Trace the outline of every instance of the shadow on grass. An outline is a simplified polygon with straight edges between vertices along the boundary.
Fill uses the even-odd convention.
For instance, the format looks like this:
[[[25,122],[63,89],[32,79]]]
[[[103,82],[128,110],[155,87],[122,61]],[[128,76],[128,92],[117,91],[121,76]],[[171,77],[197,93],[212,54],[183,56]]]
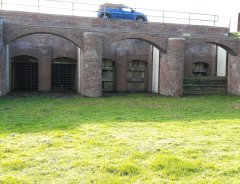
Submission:
[[[165,122],[185,122],[203,120],[234,119],[240,119],[240,98],[233,96],[197,96],[177,98],[172,98],[139,94],[132,95],[114,96],[106,98],[87,98],[76,96],[58,96],[34,95],[25,97],[9,96],[4,98],[0,98],[0,133],[10,133],[14,132],[18,133],[35,132],[54,130],[63,130],[72,129],[86,123],[107,123],[154,122],[158,123]]]

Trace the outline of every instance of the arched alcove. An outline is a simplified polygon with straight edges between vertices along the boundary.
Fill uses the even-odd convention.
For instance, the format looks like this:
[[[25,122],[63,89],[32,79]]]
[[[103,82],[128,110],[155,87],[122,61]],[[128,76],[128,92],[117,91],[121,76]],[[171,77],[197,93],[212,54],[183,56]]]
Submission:
[[[160,54],[166,52],[163,48],[159,49],[160,46],[155,47],[156,43],[155,43],[150,40],[142,39],[144,38],[139,36],[137,37],[133,36],[129,38],[124,36],[120,36],[112,39],[113,43],[111,42],[107,43],[110,45],[105,45],[105,49],[103,53],[103,57],[110,58],[114,58],[115,64],[115,92],[129,92],[136,91],[147,92],[145,91],[152,92],[155,88],[158,89],[153,92],[158,93],[160,77]],[[146,80],[144,84],[134,81],[130,82],[129,80],[131,80],[128,75],[132,75],[129,68],[129,61],[144,61],[147,67],[145,68],[144,75]],[[138,86],[142,85],[142,87],[133,87],[138,85]],[[162,44],[165,43],[164,38]],[[134,68],[131,69],[135,70]]]
[[[12,91],[38,91],[38,62],[37,58],[25,55],[19,55],[21,56],[16,56],[11,58],[11,87]]]
[[[51,91],[58,92],[73,92],[77,90],[77,83],[76,85],[77,79],[77,69],[76,64],[77,66],[77,62],[75,59],[64,57],[59,57],[61,58],[56,58],[52,60],[51,73]]]
[[[185,53],[185,61],[187,61],[185,64],[185,71],[191,71],[187,73],[187,76],[185,72],[184,86],[184,94],[196,95],[200,95],[202,94],[206,95],[211,94],[226,94],[228,86],[229,81],[229,77],[227,77],[228,73],[229,55],[235,56],[235,52],[228,44],[228,42],[225,43],[220,41],[219,42],[215,41],[204,41],[204,38],[202,41],[194,42],[189,43],[189,47],[187,49]]]
[[[128,62],[127,75],[127,91],[134,92],[143,92],[147,91],[147,64],[145,61],[137,60],[132,60]]]
[[[111,92],[115,91],[115,62],[113,60],[104,58],[102,62],[102,88],[103,92]]]
[[[76,91],[78,83],[79,79],[76,79],[78,74],[76,74],[77,56],[77,46],[73,42],[66,38],[57,34],[45,33],[39,34],[30,34],[22,35],[13,41],[9,46],[9,57],[19,55],[26,55],[33,56],[37,59],[37,63],[35,63],[37,75],[37,87],[34,87],[34,91],[40,91],[47,92],[54,91],[69,92]],[[15,71],[11,71],[16,69],[16,63],[11,69],[10,67],[10,73],[15,73]],[[55,83],[59,80],[58,84]],[[26,74],[22,74],[23,77]],[[74,61],[72,64],[72,59]],[[27,70],[22,70],[23,72]],[[9,93],[11,90],[9,88]],[[66,82],[62,82],[65,80]],[[23,65],[24,64],[18,64]]]
[[[195,76],[208,76],[208,74],[209,64],[204,62],[199,61],[201,62],[196,62],[193,64],[192,71],[192,75]]]

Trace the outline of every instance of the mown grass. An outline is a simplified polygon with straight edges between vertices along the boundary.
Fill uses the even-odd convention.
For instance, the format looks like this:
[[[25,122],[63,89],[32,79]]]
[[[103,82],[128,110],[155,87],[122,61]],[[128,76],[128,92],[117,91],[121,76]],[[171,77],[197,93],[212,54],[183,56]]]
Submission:
[[[44,96],[20,97],[8,97],[0,99],[0,183],[114,183],[240,183],[240,98],[232,96],[209,96],[174,98],[140,95],[123,96],[93,99],[74,96],[70,97],[58,98]]]

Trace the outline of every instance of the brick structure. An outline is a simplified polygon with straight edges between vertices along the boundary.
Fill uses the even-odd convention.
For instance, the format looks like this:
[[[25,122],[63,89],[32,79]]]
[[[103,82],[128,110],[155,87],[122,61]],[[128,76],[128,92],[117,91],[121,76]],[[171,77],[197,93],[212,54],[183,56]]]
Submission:
[[[217,62],[216,53],[216,49],[217,49],[215,45],[207,43],[202,43],[196,44],[195,42],[191,42],[191,40],[186,40],[185,52],[185,56],[184,61],[185,61],[184,66],[184,75],[185,77],[189,77],[192,76],[192,67],[195,63],[202,62],[203,62],[209,65],[208,71],[208,75],[211,76],[215,76],[216,74],[216,60]]]
[[[240,95],[240,61],[240,55],[236,56],[231,56],[229,57],[228,74],[228,92],[229,94]]]
[[[38,56],[39,62],[38,60],[39,76],[39,91],[46,92],[47,92],[51,91],[51,80],[48,79],[51,79],[51,48],[50,48],[46,46],[39,46],[38,49]]]
[[[163,62],[161,63],[160,70],[160,76],[161,80],[160,85],[160,94],[167,96],[181,96],[183,93],[183,88],[184,68],[184,59],[185,39],[183,38],[169,38],[168,41],[168,47],[167,52],[164,56]]]
[[[81,93],[84,96],[94,97],[98,97],[102,96],[102,34],[101,34],[94,32],[85,32],[83,35],[83,59],[80,65],[81,67],[80,73],[81,75],[80,79],[81,79],[80,83]]]
[[[127,72],[128,62],[131,61],[136,60],[145,61],[147,64],[147,69],[149,70],[148,74],[149,76],[147,77],[149,81],[148,84],[148,89],[149,93],[151,90],[150,86],[151,82],[151,68],[152,68],[150,55],[149,50],[151,46],[148,44],[142,41],[136,40],[121,40],[123,41],[118,41],[113,43],[113,44],[106,46],[103,49],[103,58],[110,59],[114,61],[116,70],[115,73],[115,91],[120,92],[127,92]]]
[[[240,95],[240,44],[238,47],[238,55],[236,56],[231,56],[229,57],[228,72],[228,93],[238,95]],[[238,31],[240,31],[240,13],[238,13]]]
[[[173,24],[154,23],[110,20],[93,18],[86,18],[27,13],[1,11],[0,30],[0,95],[3,96],[9,92],[8,85],[9,84],[7,56],[6,48],[10,45],[11,58],[18,55],[31,55],[38,58],[39,70],[39,91],[51,91],[51,60],[57,57],[66,57],[77,59],[77,48],[82,49],[79,74],[80,81],[75,81],[80,87],[79,91],[83,96],[98,97],[102,95],[102,58],[114,60],[116,69],[115,74],[115,91],[125,92],[127,89],[127,72],[128,62],[132,60],[141,60],[146,62],[147,66],[147,71],[148,91],[151,92],[152,68],[151,45],[159,49],[161,53],[160,70],[160,94],[170,96],[182,96],[182,89],[183,77],[191,75],[192,64],[196,61],[203,60],[211,65],[211,72],[214,76],[215,67],[215,46],[220,46],[226,49],[231,56],[228,75],[229,84],[228,89],[229,93],[240,95],[238,83],[239,79],[239,71],[237,70],[239,61],[239,40],[233,39],[227,37],[228,29],[224,28],[205,26],[196,26]],[[134,39],[134,41],[123,41],[127,39]],[[144,45],[142,41],[149,43]],[[44,33],[49,35],[38,35]],[[35,38],[36,44],[33,43]]]
[[[33,57],[38,59],[39,69],[43,68],[44,65],[48,64],[48,69],[40,71],[39,72],[39,80],[46,81],[44,85],[50,85],[51,80],[51,76],[49,73],[51,70],[51,61],[57,58],[65,57],[66,58],[71,58],[77,60],[77,55],[76,53],[77,49],[76,45],[73,44],[67,40],[57,36],[46,34],[37,34],[35,35],[29,35],[19,39],[10,45],[11,58],[18,56],[25,55]],[[127,71],[127,62],[134,60],[139,60],[147,62],[148,76],[148,91],[151,92],[151,70],[152,66],[151,63],[151,59],[148,58],[152,55],[147,51],[150,49],[150,45],[142,41],[136,40],[125,40],[116,42],[109,46],[103,49],[102,58],[112,60],[115,64],[115,68],[117,68],[115,78],[115,87],[114,91],[121,92],[127,92],[127,83],[126,79]],[[49,56],[43,60],[40,56],[41,52],[43,52]],[[50,87],[48,87],[48,90],[38,90],[43,91],[50,91]],[[41,76],[46,78],[43,80],[41,78]],[[48,71],[49,74],[44,73]]]

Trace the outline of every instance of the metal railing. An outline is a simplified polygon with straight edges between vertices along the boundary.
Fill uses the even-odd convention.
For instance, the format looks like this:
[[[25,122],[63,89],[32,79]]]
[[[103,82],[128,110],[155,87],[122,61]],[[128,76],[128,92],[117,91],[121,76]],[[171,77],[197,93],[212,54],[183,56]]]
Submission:
[[[0,0],[0,10],[9,10],[30,12],[45,13],[56,14],[67,15],[78,16],[93,17],[97,17],[97,14],[99,11],[100,4],[93,4],[81,2],[76,2],[64,0],[25,0],[23,4],[21,0]],[[136,8],[132,8],[137,10],[145,14],[150,22],[176,23],[186,24],[190,24],[205,25],[215,26],[218,21],[218,15],[184,12],[174,11],[158,10],[152,9]]]

